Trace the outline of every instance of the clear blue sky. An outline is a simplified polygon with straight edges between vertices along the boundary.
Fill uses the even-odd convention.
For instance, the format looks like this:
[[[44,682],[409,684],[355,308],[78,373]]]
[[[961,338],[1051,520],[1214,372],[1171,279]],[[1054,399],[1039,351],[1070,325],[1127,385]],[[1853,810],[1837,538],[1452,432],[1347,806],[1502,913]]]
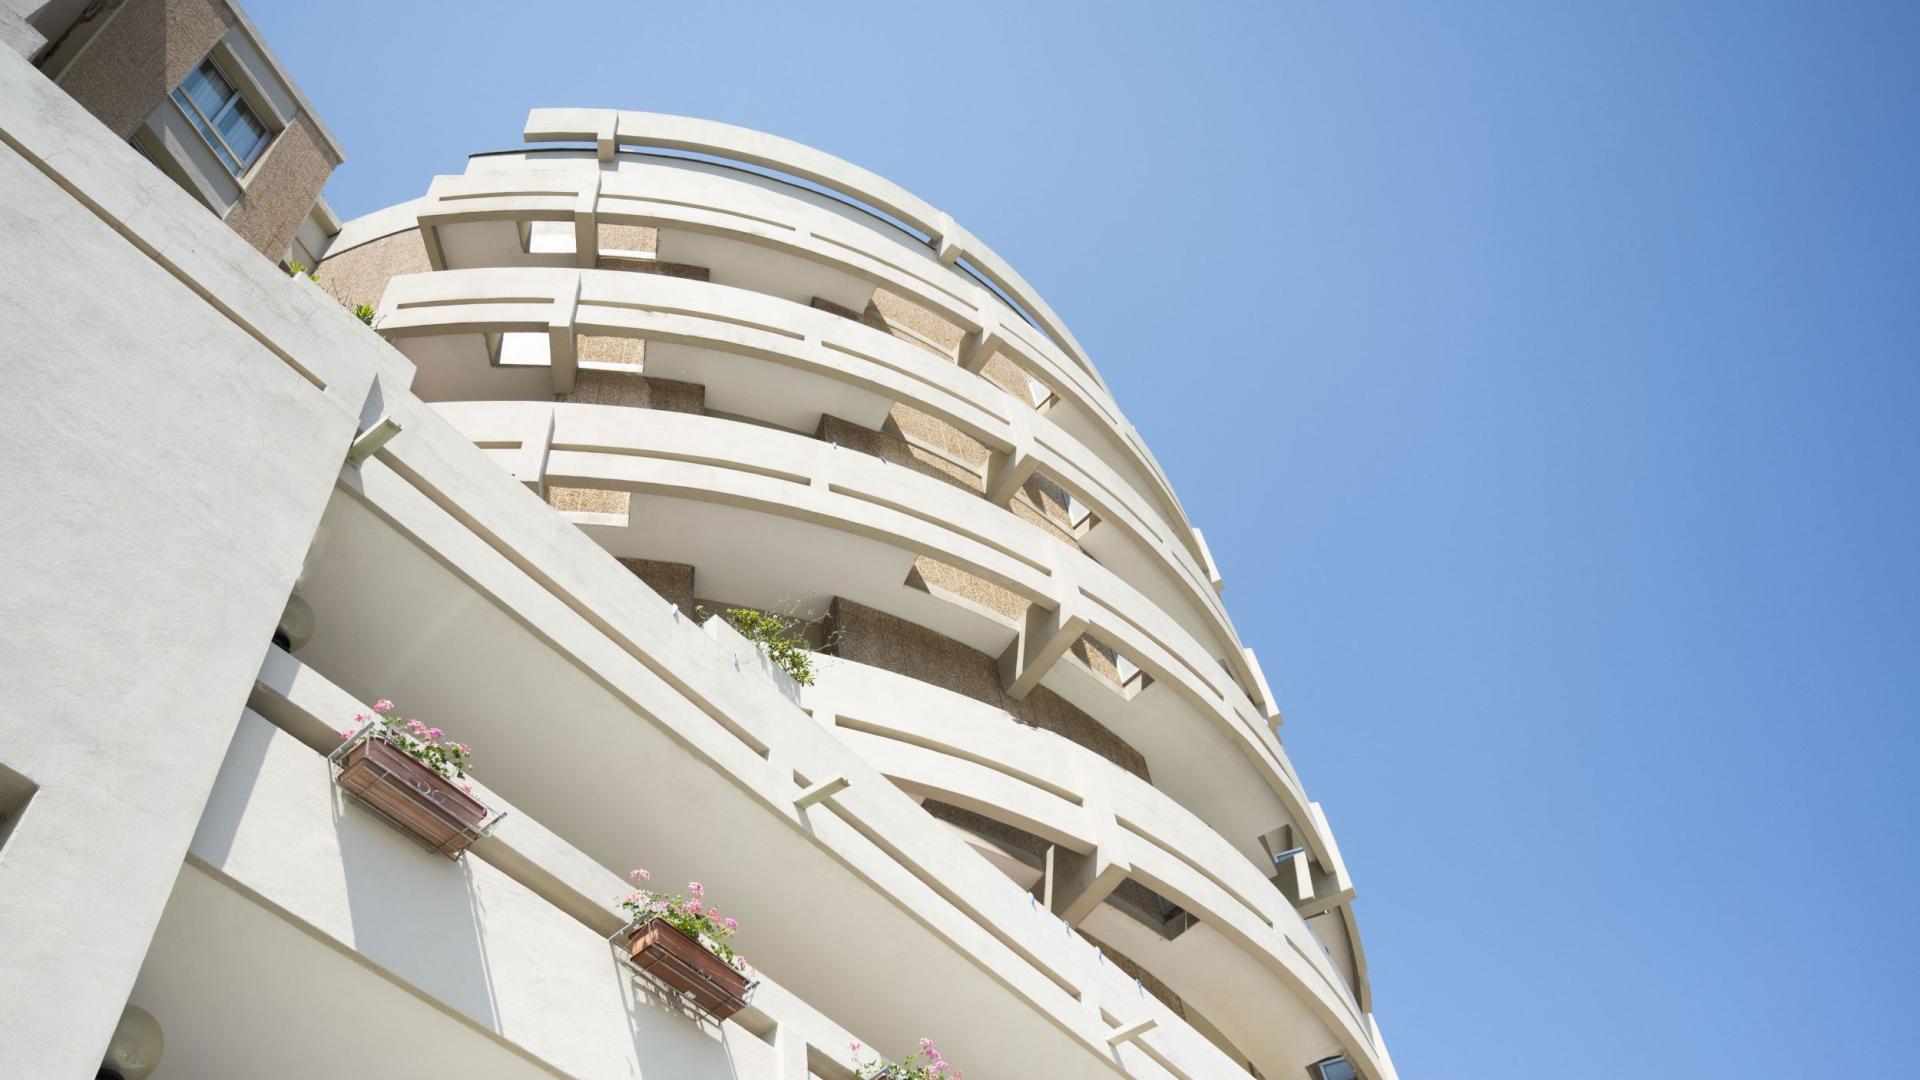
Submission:
[[[468,152],[511,147],[530,106],[611,106],[700,115],[791,136],[871,168],[945,208],[1019,267],[1074,327],[1210,538],[1243,636],[1258,649],[1286,714],[1285,742],[1336,827],[1358,886],[1379,1015],[1406,1078],[1915,1076],[1914,781],[1920,591],[1920,6],[1844,3],[1354,4],[561,4],[311,3],[254,2],[248,8],[350,151],[328,194],[344,217],[415,196]]]

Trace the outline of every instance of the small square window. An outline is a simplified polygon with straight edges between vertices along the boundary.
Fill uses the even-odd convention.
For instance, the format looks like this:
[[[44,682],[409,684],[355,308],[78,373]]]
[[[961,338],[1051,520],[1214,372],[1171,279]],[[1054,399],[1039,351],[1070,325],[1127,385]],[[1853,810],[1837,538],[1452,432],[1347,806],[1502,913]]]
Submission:
[[[1309,1070],[1313,1080],[1357,1080],[1358,1074],[1352,1065],[1343,1057],[1332,1057],[1310,1066]]]
[[[271,133],[231,81],[227,79],[212,59],[208,58],[192,71],[171,94],[173,100],[232,174],[242,176],[258,157],[270,139]]]

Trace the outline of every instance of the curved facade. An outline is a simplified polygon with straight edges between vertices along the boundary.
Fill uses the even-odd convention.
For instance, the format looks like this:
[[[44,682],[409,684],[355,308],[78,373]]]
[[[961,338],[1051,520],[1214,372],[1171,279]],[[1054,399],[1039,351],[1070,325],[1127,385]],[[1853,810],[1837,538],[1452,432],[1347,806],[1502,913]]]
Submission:
[[[832,156],[770,135],[696,119],[611,110],[535,109],[526,125],[527,150],[474,156],[464,175],[436,177],[423,197],[348,224],[316,275],[343,302],[376,305],[376,330],[417,366],[412,389],[451,425],[687,615],[737,606],[777,612],[805,621],[819,657],[814,685],[788,688],[801,707],[1048,912],[1062,920],[1243,1072],[1298,1077],[1337,1057],[1363,1077],[1393,1074],[1376,1031],[1350,885],[1324,811],[1308,798],[1281,745],[1270,690],[1221,603],[1221,578],[1162,471],[1065,325],[1029,283],[969,232],[901,187]]]
[[[818,151],[720,123],[608,110],[534,110],[523,150],[481,155],[410,202],[294,238],[315,279],[290,278],[165,169],[32,62],[0,48],[0,283],[11,392],[0,397],[8,617],[24,627],[0,657],[0,999],[0,1076],[340,1076],[639,1077],[645,1080],[841,1080],[932,1038],[971,1077],[1390,1079],[1346,873],[1329,821],[1290,764],[1260,665],[1229,620],[1208,548],[1083,349],[1035,288],[969,232],[901,187]],[[758,984],[739,1011],[704,1009],[627,960],[626,869],[639,864],[664,883],[697,880],[737,923]],[[421,822],[347,784],[353,725],[381,699],[473,746],[471,790],[486,824],[422,846]],[[86,7],[28,2],[37,28],[70,6],[81,23],[35,47],[76,66],[110,37]],[[742,611],[778,614],[802,647],[809,673],[741,635]],[[167,68],[228,70],[212,22]],[[188,0],[138,0],[112,18],[198,18]],[[262,204],[276,196],[270,151],[239,179]],[[165,1036],[158,1068],[128,1062]]]

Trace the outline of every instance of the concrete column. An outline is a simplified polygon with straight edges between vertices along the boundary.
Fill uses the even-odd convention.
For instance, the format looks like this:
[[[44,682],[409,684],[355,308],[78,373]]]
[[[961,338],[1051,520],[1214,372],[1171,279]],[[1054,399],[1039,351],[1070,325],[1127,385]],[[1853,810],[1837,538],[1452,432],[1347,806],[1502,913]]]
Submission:
[[[1087,793],[1083,806],[1096,849],[1090,854],[1081,854],[1055,845],[1048,850],[1045,882],[1046,902],[1053,913],[1077,927],[1133,872],[1125,834],[1104,794],[1104,786],[1096,782],[1081,784],[1080,790]]]
[[[596,172],[583,185],[576,203],[574,223],[576,266],[586,269],[594,268],[597,264],[598,248],[597,212],[601,183],[601,174]]]
[[[572,392],[577,378],[577,343],[575,326],[580,290],[580,281],[577,276],[556,296],[550,317],[548,330],[553,392],[558,395]]]
[[[776,1028],[773,1042],[777,1073],[777,1080],[810,1080],[808,1045],[803,1035],[791,1025],[782,1023]]]
[[[959,365],[965,369],[976,374],[980,373],[1003,343],[998,321],[989,315],[979,329],[967,333],[960,344],[958,358]]]
[[[1018,635],[998,660],[1005,691],[1016,699],[1024,699],[1087,628],[1088,620],[1077,612],[1079,599],[1075,597],[1052,611],[1032,603],[1027,609],[1024,624]]]

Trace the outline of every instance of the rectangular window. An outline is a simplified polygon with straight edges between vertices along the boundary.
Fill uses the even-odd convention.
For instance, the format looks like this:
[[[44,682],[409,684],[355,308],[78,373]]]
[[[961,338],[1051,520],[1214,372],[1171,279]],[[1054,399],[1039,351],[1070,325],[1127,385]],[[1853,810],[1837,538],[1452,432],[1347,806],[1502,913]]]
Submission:
[[[1333,1057],[1309,1066],[1314,1080],[1356,1080],[1357,1072],[1344,1057]]]
[[[209,58],[188,75],[172,93],[172,98],[233,175],[239,177],[255,161],[269,140],[270,133],[234,85]]]

